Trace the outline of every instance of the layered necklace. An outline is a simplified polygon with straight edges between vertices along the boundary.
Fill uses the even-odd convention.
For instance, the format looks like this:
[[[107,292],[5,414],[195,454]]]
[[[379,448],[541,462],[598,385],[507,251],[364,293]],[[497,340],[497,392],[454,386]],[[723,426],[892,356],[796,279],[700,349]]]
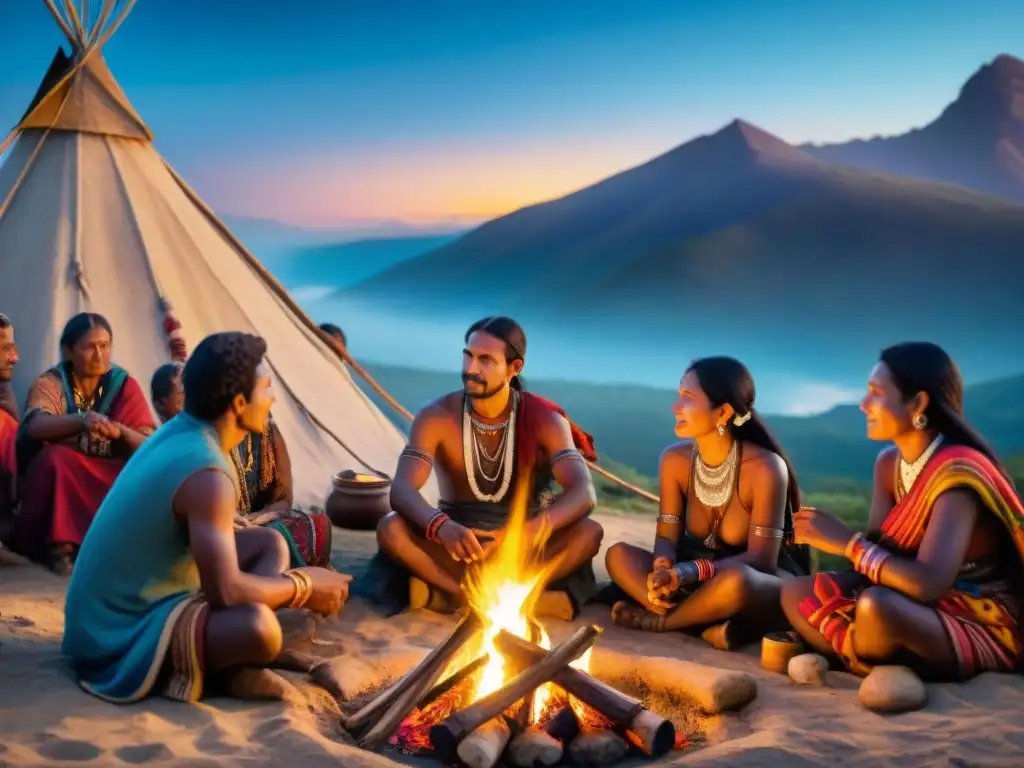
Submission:
[[[463,450],[468,482],[472,493],[478,501],[488,503],[500,502],[508,492],[511,482],[514,466],[515,426],[518,404],[518,393],[513,390],[511,407],[507,419],[497,424],[487,424],[480,421],[472,411],[468,398],[465,400],[463,420]],[[492,456],[482,441],[482,435],[493,435],[501,431],[500,440]],[[478,472],[480,477],[490,485],[499,484],[495,494],[482,493],[477,477]],[[485,464],[490,465],[491,474],[485,468]]]
[[[230,455],[236,474],[238,482],[239,500],[239,507],[246,514],[251,511],[251,500],[249,496],[246,478],[247,474],[252,470],[254,462],[254,453],[251,433],[247,433],[244,443],[247,455],[247,461],[243,468],[240,455],[240,446],[231,450]]]
[[[943,439],[941,434],[936,437],[915,461],[908,463],[900,454],[899,465],[899,474],[902,492],[904,494],[908,493],[913,486],[921,472],[940,445]]]
[[[725,509],[732,500],[739,464],[739,442],[734,440],[724,461],[716,466],[708,466],[702,458],[695,442],[694,446],[693,461],[694,466],[693,479],[694,491],[697,498],[706,508],[716,511],[709,532],[704,542],[707,547],[717,549],[717,531],[723,517]]]

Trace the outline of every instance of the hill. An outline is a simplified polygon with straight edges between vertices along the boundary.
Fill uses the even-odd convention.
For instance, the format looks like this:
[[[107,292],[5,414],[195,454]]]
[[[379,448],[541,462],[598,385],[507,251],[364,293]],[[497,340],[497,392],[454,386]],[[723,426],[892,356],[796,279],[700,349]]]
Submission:
[[[833,145],[808,145],[801,148],[809,154],[828,162],[953,183],[984,192],[1024,201],[1024,61],[1004,53],[979,69],[963,86],[957,98],[930,124],[897,136],[872,138]]]
[[[527,388],[560,403],[576,422],[594,435],[603,465],[607,460],[634,468],[647,477],[656,475],[658,456],[664,447],[675,440],[669,409],[676,396],[673,391],[635,386],[619,386],[560,381],[527,379]],[[856,406],[842,406],[814,417],[765,416],[767,420],[795,464],[807,488],[836,486],[836,479],[851,481],[854,485],[869,484],[874,460],[881,446],[864,438],[864,418]],[[968,417],[993,443],[1002,455],[1024,452],[1024,380],[1024,375],[969,387],[965,397]],[[461,388],[458,373],[443,373],[371,364],[366,368],[405,408],[415,411],[443,393]],[[396,416],[396,423],[405,428],[405,422]]]

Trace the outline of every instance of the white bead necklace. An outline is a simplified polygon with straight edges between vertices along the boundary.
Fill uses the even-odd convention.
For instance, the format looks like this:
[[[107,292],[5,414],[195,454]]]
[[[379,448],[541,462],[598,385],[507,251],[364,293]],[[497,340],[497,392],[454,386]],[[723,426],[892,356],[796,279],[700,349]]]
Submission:
[[[496,458],[500,457],[500,462],[495,469],[493,477],[487,475],[482,468],[481,455],[487,456],[486,451],[482,450],[474,426],[474,419],[468,399],[465,401],[463,421],[463,449],[468,483],[475,498],[480,502],[489,503],[500,502],[509,491],[514,465],[515,428],[518,400],[518,392],[513,392],[512,405],[502,439],[495,453]],[[487,482],[495,482],[501,475],[502,483],[494,494],[485,494],[480,490],[476,475],[478,471]]]
[[[942,436],[940,433],[913,463],[906,462],[901,453],[899,463],[900,479],[903,493],[906,494],[910,490],[929,460],[938,448],[942,441]]]

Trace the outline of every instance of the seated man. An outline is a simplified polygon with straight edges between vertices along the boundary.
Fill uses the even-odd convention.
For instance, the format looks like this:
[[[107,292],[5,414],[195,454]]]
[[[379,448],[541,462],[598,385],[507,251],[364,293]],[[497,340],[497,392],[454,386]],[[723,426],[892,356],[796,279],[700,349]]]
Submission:
[[[526,336],[515,320],[495,316],[475,323],[466,334],[463,364],[464,391],[448,394],[423,409],[413,421],[408,447],[402,453],[390,494],[393,511],[378,526],[378,541],[383,554],[415,575],[411,605],[418,608],[433,597],[433,607],[451,609],[464,601],[461,584],[466,564],[483,559],[502,535],[516,483],[525,482],[533,489],[526,535],[543,548],[543,558],[559,563],[549,577],[550,591],[536,604],[537,613],[571,619],[596,588],[591,561],[599,550],[604,530],[589,517],[597,497],[581,450],[590,458],[594,457],[590,437],[574,427],[555,404],[523,391],[519,376],[525,360]],[[442,500],[437,510],[426,502],[419,492],[435,468]],[[540,497],[553,478],[564,490],[542,511]],[[370,569],[370,578],[382,576],[382,553]],[[441,594],[422,594],[422,581]]]
[[[262,362],[267,347],[263,339],[240,332],[210,335],[196,349],[184,370],[185,411],[158,431],[134,456],[109,494],[83,545],[67,592],[63,649],[85,690],[114,703],[134,702],[154,692],[179,700],[194,701],[201,696],[211,674],[267,664],[280,655],[283,634],[274,609],[305,607],[321,614],[335,614],[347,599],[349,576],[317,568],[286,571],[289,555],[283,539],[275,532],[258,528],[234,531],[238,492],[228,453],[250,433],[261,430],[273,401],[269,375]]]
[[[48,565],[56,574],[67,575],[72,571],[76,553],[102,501],[128,459],[155,428],[150,407],[138,382],[119,366],[111,364],[112,330],[106,318],[94,313],[80,313],[65,325],[60,340],[63,361],[37,378],[30,387],[17,445],[19,471],[22,475],[20,509],[13,522],[10,545],[18,553]]]
[[[7,316],[0,314],[0,541],[5,541],[16,498],[17,463],[15,446],[20,414],[11,384],[14,370],[19,358],[15,341],[13,324]]]
[[[156,370],[151,380],[151,401],[162,423],[167,422],[182,410],[184,402],[184,391],[181,378],[182,365],[177,363],[166,363]]]
[[[309,511],[293,507],[292,479],[290,459],[284,440],[271,417],[257,437],[248,432],[242,443],[229,453],[240,490],[239,506],[236,527],[243,528],[257,525],[273,528],[284,536],[290,551],[290,565],[297,567],[309,565],[329,566],[332,541],[331,522],[323,512]],[[154,374],[151,387],[154,406],[164,423],[182,411],[184,397],[181,379],[181,365],[172,363],[162,366]]]

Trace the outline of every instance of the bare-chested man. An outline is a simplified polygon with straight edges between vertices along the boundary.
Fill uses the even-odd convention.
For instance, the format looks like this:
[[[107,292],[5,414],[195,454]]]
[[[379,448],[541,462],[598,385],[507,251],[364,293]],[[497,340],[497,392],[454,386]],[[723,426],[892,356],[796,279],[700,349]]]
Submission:
[[[508,317],[492,317],[475,323],[465,335],[462,376],[465,391],[450,393],[424,408],[413,421],[408,447],[402,453],[391,491],[392,512],[378,526],[378,541],[383,552],[433,589],[433,596],[410,594],[410,602],[415,608],[427,603],[439,609],[455,607],[463,600],[460,585],[466,564],[485,558],[501,538],[518,481],[532,474],[531,514],[526,532],[535,541],[550,532],[544,551],[545,558],[561,558],[536,609],[544,615],[570,618],[592,594],[595,580],[590,563],[599,550],[603,533],[601,526],[588,517],[595,504],[595,492],[583,453],[594,458],[590,437],[572,425],[556,405],[524,391],[518,378],[525,361],[526,339],[522,328]],[[442,501],[436,509],[420,495],[432,471],[436,470]],[[539,515],[538,497],[553,478],[563,490]]]

